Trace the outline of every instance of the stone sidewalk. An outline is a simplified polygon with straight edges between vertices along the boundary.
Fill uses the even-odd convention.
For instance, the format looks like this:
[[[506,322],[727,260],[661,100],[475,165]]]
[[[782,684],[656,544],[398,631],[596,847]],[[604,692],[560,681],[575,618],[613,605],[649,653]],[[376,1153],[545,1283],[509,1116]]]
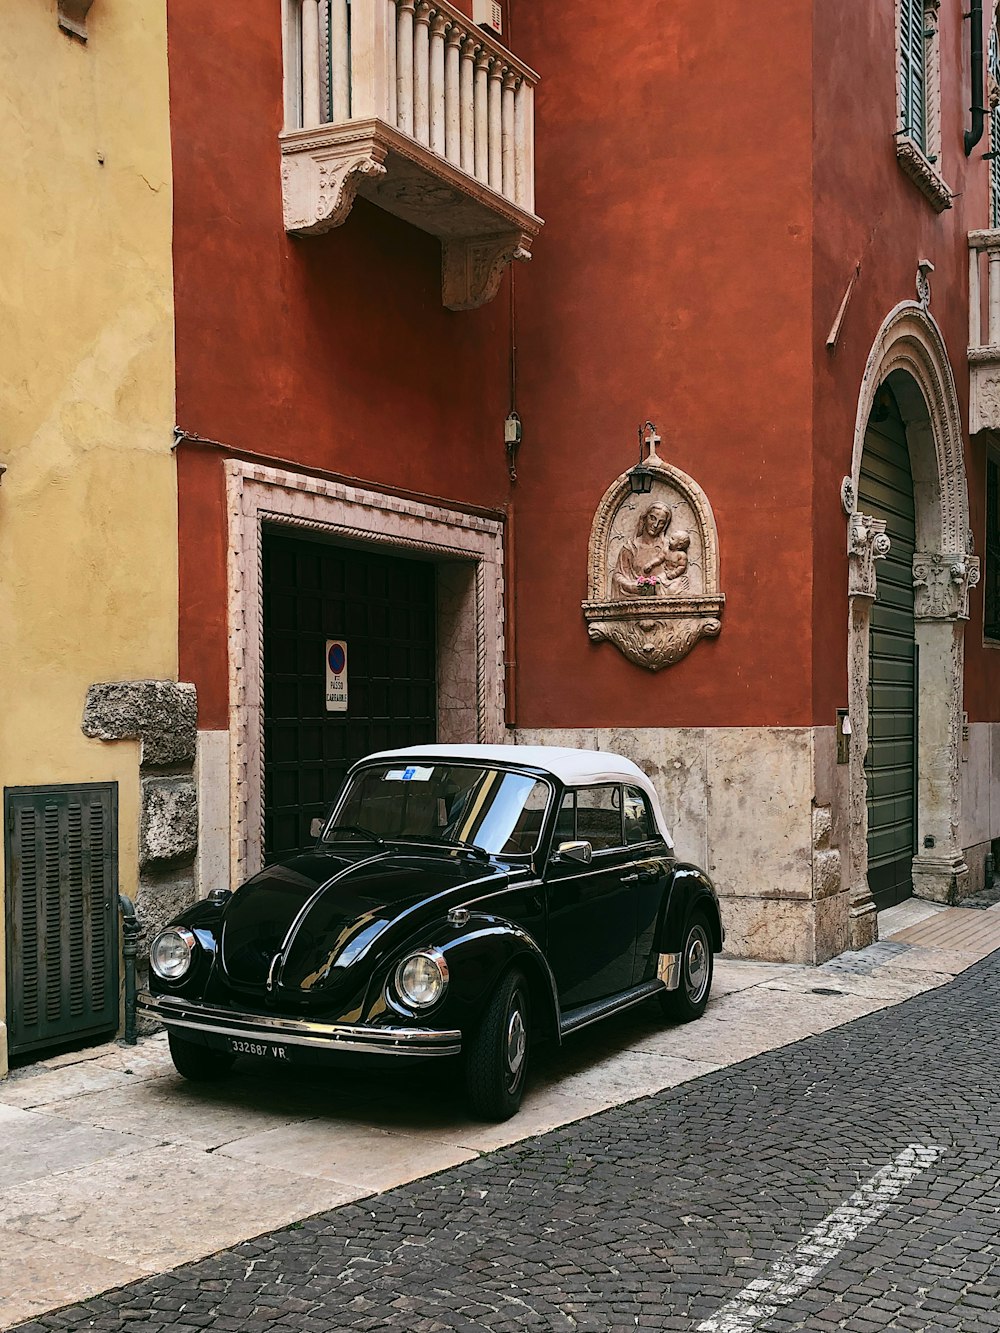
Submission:
[[[817,968],[720,960],[711,1004],[703,1020],[691,1026],[665,1026],[651,1004],[583,1032],[562,1048],[539,1052],[523,1112],[503,1126],[481,1125],[465,1117],[454,1071],[438,1066],[380,1075],[322,1075],[244,1063],[232,1079],[217,1085],[190,1085],[174,1075],[162,1035],[130,1048],[118,1044],[39,1063],[0,1082],[0,1123],[5,1151],[0,1159],[0,1327],[220,1250],[267,1231],[463,1163],[495,1150],[885,1009],[951,979],[1000,945],[1000,910],[974,911],[909,903],[882,916],[882,943]]]

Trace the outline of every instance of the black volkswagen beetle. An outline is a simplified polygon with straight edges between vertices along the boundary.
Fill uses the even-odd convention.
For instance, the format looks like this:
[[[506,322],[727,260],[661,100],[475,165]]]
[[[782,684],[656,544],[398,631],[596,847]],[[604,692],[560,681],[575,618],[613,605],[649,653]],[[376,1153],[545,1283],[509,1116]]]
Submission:
[[[234,892],[218,891],[186,910],[151,943],[150,991],[139,996],[141,1010],[165,1024],[176,1070],[194,1080],[226,1073],[237,1055],[343,1064],[461,1055],[471,1109],[484,1119],[505,1120],[519,1109],[533,1040],[562,1038],[591,1023],[655,995],[670,1019],[692,1021],[704,1012],[724,935],[716,893],[705,873],[676,859],[652,783],[633,762],[614,754],[548,747],[433,745],[371,755],[354,766],[311,851],[265,868]]]

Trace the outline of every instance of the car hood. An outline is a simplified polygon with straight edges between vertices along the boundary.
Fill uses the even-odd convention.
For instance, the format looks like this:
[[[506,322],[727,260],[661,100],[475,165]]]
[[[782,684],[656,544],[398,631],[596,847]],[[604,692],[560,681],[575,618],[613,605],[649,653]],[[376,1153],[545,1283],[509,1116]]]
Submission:
[[[305,854],[267,868],[243,885],[226,905],[219,941],[221,965],[231,985],[256,991],[292,991],[299,994],[331,993],[350,983],[349,969],[371,956],[375,942],[395,922],[427,901],[431,911],[440,912],[464,897],[466,887],[505,878],[506,867],[461,855],[386,852],[370,855]]]

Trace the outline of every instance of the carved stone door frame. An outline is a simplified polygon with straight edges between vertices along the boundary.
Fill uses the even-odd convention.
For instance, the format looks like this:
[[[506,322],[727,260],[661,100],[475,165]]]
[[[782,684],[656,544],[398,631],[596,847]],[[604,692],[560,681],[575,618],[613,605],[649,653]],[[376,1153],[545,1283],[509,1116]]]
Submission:
[[[438,562],[438,730],[441,741],[499,743],[504,742],[504,701],[503,526],[500,521],[384,493],[230,459],[226,465],[229,535],[228,607],[231,813],[230,882],[233,887],[260,868],[263,812],[263,661],[262,526],[277,524],[326,534],[333,538],[405,555],[409,551]]]
[[[849,871],[851,948],[860,948],[877,938],[876,912],[867,881],[867,784],[864,764],[868,732],[869,636],[871,605],[877,591],[874,562],[885,553],[883,526],[855,510],[867,425],[879,385],[890,382],[904,421],[914,487],[917,551],[914,562],[916,640],[918,652],[917,813],[918,852],[912,865],[915,895],[944,902],[957,900],[968,873],[961,844],[960,750],[963,694],[964,623],[968,617],[968,591],[978,580],[978,559],[972,555],[961,420],[954,378],[941,333],[928,309],[929,290],[921,302],[902,302],[888,315],[875,340],[862,381],[855,426],[851,477],[845,484],[849,561],[848,702],[853,731],[849,762]]]

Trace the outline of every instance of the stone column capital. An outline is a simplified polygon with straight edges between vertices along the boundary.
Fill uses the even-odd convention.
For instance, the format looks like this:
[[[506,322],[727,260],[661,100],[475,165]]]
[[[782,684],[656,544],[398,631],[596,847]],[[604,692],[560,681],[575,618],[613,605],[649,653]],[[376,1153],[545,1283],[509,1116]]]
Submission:
[[[891,542],[885,531],[887,522],[856,511],[848,515],[849,596],[875,599],[877,592],[875,561],[886,558],[891,548]]]
[[[980,562],[977,556],[962,553],[918,552],[913,556],[914,608],[915,618],[919,620],[968,620],[968,591],[978,583],[980,578]]]

